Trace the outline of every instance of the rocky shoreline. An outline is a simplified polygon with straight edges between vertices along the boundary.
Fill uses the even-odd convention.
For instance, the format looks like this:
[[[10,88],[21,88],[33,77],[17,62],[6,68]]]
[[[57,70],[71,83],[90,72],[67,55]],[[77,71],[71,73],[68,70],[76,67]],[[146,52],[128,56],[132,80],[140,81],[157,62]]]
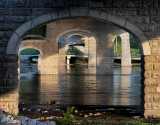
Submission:
[[[26,117],[22,116],[17,116],[9,113],[2,110],[0,110],[0,125],[55,125],[57,124],[53,121],[49,121],[43,122],[38,121],[35,119],[30,119]]]

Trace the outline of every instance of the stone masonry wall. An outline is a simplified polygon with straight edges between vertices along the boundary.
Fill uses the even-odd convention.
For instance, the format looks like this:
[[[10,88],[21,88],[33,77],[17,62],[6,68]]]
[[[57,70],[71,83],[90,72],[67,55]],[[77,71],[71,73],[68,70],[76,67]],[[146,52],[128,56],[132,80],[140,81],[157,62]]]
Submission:
[[[114,45],[113,47],[114,42],[113,38],[118,31],[119,33],[120,29],[118,27],[114,26],[111,24],[90,19],[80,18],[71,18],[73,19],[68,19],[58,20],[54,22],[47,24],[47,34],[49,34],[50,38],[47,38],[47,41],[49,45],[57,45],[58,43],[58,41],[56,41],[56,38],[58,38],[59,34],[67,32],[75,31],[78,29],[79,31],[90,32],[91,32],[91,36],[93,34],[95,34],[99,41],[96,41],[96,43],[95,43],[95,39],[93,39],[90,37],[89,36],[90,41],[89,46],[89,61],[91,57],[92,58],[95,64],[90,66],[97,66],[96,73],[99,74],[112,74],[113,72],[113,66],[114,62],[113,55]],[[65,48],[65,43],[64,38],[62,38],[60,39],[61,43],[59,45],[60,49],[59,52],[59,62],[61,62],[60,64],[64,64]],[[55,49],[54,47],[50,46],[50,47]],[[109,34],[107,37],[106,34]],[[61,60],[63,60],[63,62],[60,61]],[[90,61],[89,64],[91,63]],[[92,45],[92,49],[91,47]],[[97,57],[97,61],[96,59]]]
[[[126,26],[129,32],[131,28],[136,34],[136,36],[142,39],[146,37],[150,44],[151,50],[151,55],[149,56],[145,55],[143,65],[144,63],[144,68],[142,68],[142,85],[146,84],[145,85],[145,107],[144,105],[145,111],[145,116],[152,115],[155,117],[160,117],[158,115],[160,110],[159,103],[160,105],[159,98],[160,95],[159,90],[159,84],[160,84],[158,80],[160,75],[159,71],[159,67],[160,61],[159,62],[160,50],[160,46],[159,42],[160,30],[160,1],[158,0],[125,0],[65,0],[0,0],[0,60],[1,64],[0,69],[0,75],[1,83],[0,90],[4,93],[12,88],[18,83],[17,76],[17,70],[18,66],[15,66],[18,61],[17,56],[13,55],[5,55],[9,39],[17,28],[29,20],[42,15],[48,13],[64,8],[73,7],[79,7],[92,8],[93,10],[97,10],[109,13],[127,21],[125,22],[117,19],[112,20],[111,15],[108,15],[107,20],[111,19],[110,23],[115,20],[119,23],[125,23],[125,28]],[[1,101],[2,105],[2,109],[8,110],[7,108],[12,103],[5,103],[5,101]],[[133,26],[137,26],[142,32],[138,32],[137,28]],[[12,110],[14,109],[12,105],[11,112],[15,112]],[[102,31],[96,29],[98,33]],[[96,15],[96,12],[93,14]],[[135,25],[128,24],[130,23]],[[94,25],[94,23],[91,24]]]
[[[159,73],[160,67],[160,56],[158,55],[154,56],[145,56],[144,59],[145,63],[144,64],[144,68],[142,68],[142,70],[143,72],[145,68],[144,77],[145,78],[144,81],[145,86],[144,91],[145,99],[144,106],[145,110],[144,115],[146,117],[154,115],[152,116],[155,117],[160,117],[160,113],[159,115],[160,109],[160,71]]]
[[[18,70],[17,72],[18,66],[18,59],[17,55],[4,55],[0,56],[0,109],[2,109],[6,111],[11,113],[16,114],[18,113],[18,82]]]

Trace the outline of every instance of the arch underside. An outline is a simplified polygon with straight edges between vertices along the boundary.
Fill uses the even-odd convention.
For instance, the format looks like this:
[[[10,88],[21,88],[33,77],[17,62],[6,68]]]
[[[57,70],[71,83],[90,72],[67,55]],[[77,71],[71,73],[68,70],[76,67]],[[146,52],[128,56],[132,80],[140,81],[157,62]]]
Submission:
[[[135,25],[124,19],[108,13],[106,12],[99,11],[90,9],[82,8],[70,8],[66,9],[62,9],[58,10],[58,9],[55,11],[30,20],[19,27],[14,33],[11,37],[8,44],[6,52],[6,54],[18,54],[19,47],[22,41],[24,35],[31,30],[36,27],[43,24],[60,19],[66,18],[77,17],[84,17],[93,18],[104,21],[110,22],[118,26],[119,26],[125,30],[126,30],[135,35],[139,40],[143,50],[143,55],[150,55],[151,53],[150,47],[146,37],[142,31]]]

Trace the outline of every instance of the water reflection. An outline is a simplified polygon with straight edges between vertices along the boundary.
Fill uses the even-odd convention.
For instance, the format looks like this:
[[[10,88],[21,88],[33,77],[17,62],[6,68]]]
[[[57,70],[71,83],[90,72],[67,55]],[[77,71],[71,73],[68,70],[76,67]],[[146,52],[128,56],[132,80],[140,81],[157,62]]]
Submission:
[[[93,105],[140,105],[140,92],[141,94],[140,87],[141,87],[140,80],[140,67],[136,66],[137,67],[129,67],[125,68],[115,67],[114,70],[114,75],[86,75],[89,71],[87,67],[83,66],[61,67],[60,66],[58,75],[39,75],[32,74],[37,72],[36,66],[31,67],[23,66],[20,77],[20,88],[19,92],[20,96],[20,103],[26,103],[24,104],[33,103],[48,103],[52,101],[56,101],[56,103],[61,104],[70,104]]]

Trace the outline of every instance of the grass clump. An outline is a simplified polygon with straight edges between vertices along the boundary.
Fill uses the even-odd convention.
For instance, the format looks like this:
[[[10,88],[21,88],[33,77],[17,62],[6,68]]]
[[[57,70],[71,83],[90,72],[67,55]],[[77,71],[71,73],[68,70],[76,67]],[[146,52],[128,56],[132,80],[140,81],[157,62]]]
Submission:
[[[65,113],[62,109],[63,118],[61,119],[57,119],[57,121],[58,125],[75,125],[77,121],[75,119],[74,115],[70,114],[74,111],[75,107],[71,106],[73,107],[67,106],[66,112]]]

